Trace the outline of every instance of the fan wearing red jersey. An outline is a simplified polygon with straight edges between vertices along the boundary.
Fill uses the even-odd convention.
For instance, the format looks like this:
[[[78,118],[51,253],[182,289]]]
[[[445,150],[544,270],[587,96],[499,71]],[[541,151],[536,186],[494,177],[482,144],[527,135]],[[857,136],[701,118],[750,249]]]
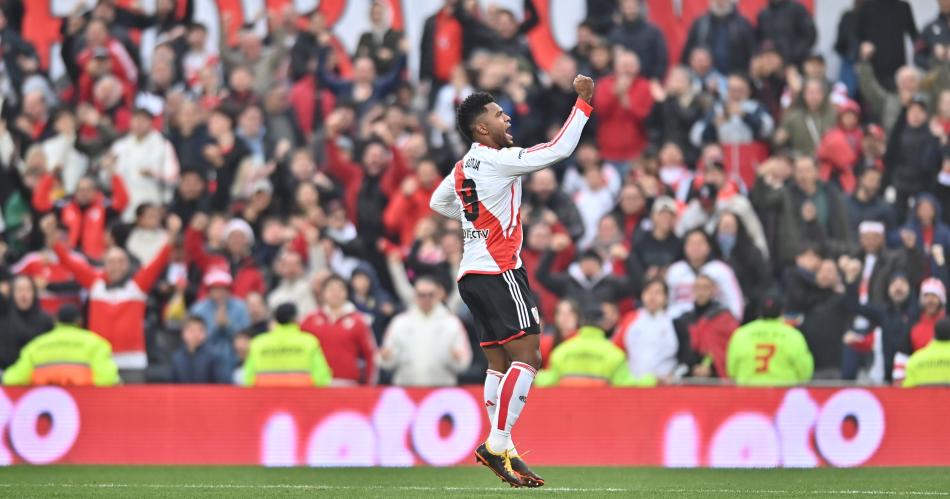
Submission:
[[[553,165],[571,156],[592,111],[593,79],[579,74],[573,84],[578,96],[574,107],[558,134],[551,141],[528,148],[515,147],[509,133],[510,118],[488,93],[478,92],[467,97],[457,109],[458,129],[472,144],[471,148],[436,189],[430,201],[431,208],[442,215],[461,221],[464,243],[458,278],[459,294],[472,313],[482,348],[489,363],[484,391],[485,403],[492,428],[487,441],[475,451],[477,461],[491,469],[503,480],[514,486],[543,486],[544,480],[532,471],[518,455],[511,438],[511,431],[526,404],[528,392],[541,362],[539,343],[540,322],[537,307],[527,283],[527,275],[520,257],[523,237],[520,216],[523,176]]]

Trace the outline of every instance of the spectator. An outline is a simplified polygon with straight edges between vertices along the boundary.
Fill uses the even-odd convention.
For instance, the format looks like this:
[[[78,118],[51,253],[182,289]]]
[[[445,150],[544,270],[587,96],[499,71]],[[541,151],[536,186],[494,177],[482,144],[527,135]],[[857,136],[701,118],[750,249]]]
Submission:
[[[722,102],[715,103],[704,119],[697,122],[690,131],[691,140],[695,146],[716,142],[723,144],[748,144],[758,140],[764,140],[771,136],[774,126],[774,120],[759,102],[750,98],[750,85],[746,78],[738,74],[733,74],[728,77],[727,94]]]
[[[618,0],[620,14],[619,21],[609,33],[608,38],[612,45],[620,45],[625,49],[635,53],[642,64],[643,75],[647,78],[656,79],[663,77],[666,73],[668,63],[666,42],[660,30],[652,23],[647,20],[643,10],[642,0]],[[637,68],[639,73],[640,66],[638,63]],[[604,108],[597,106],[600,110]]]
[[[232,294],[233,279],[224,269],[214,268],[205,273],[201,284],[209,291],[207,297],[195,303],[190,309],[189,313],[203,320],[207,330],[211,332],[208,341],[212,350],[226,359],[230,359],[232,342],[237,333],[247,328],[251,325],[249,313],[244,301]]]
[[[233,285],[231,289],[234,295],[240,298],[253,291],[263,294],[266,290],[263,275],[251,255],[251,250],[255,240],[253,230],[247,222],[239,218],[230,219],[223,228],[223,247],[219,253],[212,253],[207,250],[205,231],[209,230],[209,217],[200,212],[193,219],[185,234],[184,245],[187,261],[193,264],[204,274],[216,268],[221,270],[233,277]]]
[[[600,79],[596,88],[593,103],[598,110],[597,142],[602,156],[607,162],[623,162],[632,160],[642,153],[647,144],[646,121],[653,105],[653,98],[650,92],[650,82],[641,75],[640,60],[636,53],[621,50],[615,58],[613,73]],[[639,4],[639,0],[624,0],[624,4]]]
[[[355,56],[360,57],[371,57],[378,73],[386,73],[397,61],[399,53],[399,45],[402,38],[402,33],[392,28],[392,14],[387,3],[380,0],[376,0],[371,3],[369,12],[370,30],[362,34],[358,41]]]
[[[758,312],[760,299],[771,286],[772,282],[772,276],[768,258],[760,250],[751,238],[741,218],[731,212],[725,211],[719,218],[713,236],[717,248],[723,262],[733,270],[743,295],[746,306],[743,317],[736,317],[743,322],[749,322]],[[719,370],[720,375],[724,372]]]
[[[461,23],[457,20],[453,13],[458,0],[444,0],[442,7],[425,21],[421,40],[420,63],[420,81],[429,82],[432,90],[450,81],[453,70],[462,63],[463,49],[463,31]]]
[[[910,332],[910,351],[915,352],[923,348],[930,343],[934,336],[935,324],[945,317],[946,295],[945,285],[937,278],[928,278],[923,281],[920,288],[920,315]]]
[[[168,211],[180,217],[186,225],[191,225],[193,218],[200,213],[206,215],[210,212],[211,206],[207,191],[207,182],[203,172],[199,169],[186,169],[181,171],[180,181],[176,189],[174,197],[169,206]]]
[[[612,274],[609,262],[605,265],[604,258],[595,250],[589,249],[580,254],[576,262],[570,265],[565,272],[553,272],[552,268],[556,252],[564,249],[557,246],[557,242],[553,237],[551,245],[541,258],[535,276],[540,284],[561,299],[571,299],[581,304],[582,309],[605,302],[616,302],[632,294],[636,288],[628,279]]]
[[[941,166],[941,154],[939,141],[931,132],[928,122],[928,105],[926,96],[916,95],[906,106],[905,119],[898,122],[893,129],[889,138],[887,153],[884,158],[886,167],[885,174],[898,193],[894,203],[898,218],[903,219],[907,213],[909,200],[917,193],[924,191],[928,185],[932,185]]]
[[[630,254],[629,269],[631,278],[641,280],[641,282],[663,276],[670,265],[679,257],[682,246],[681,240],[674,234],[677,212],[676,203],[670,197],[662,196],[654,200],[651,209],[651,229],[633,233],[633,248]]]
[[[923,27],[914,45],[914,65],[924,69],[930,69],[934,61],[934,55],[939,52],[945,52],[950,44],[950,2],[943,0],[938,0],[938,7],[939,11],[936,18]]]
[[[245,25],[238,34],[238,48],[231,47],[227,39],[228,32],[225,28],[219,30],[219,47],[224,73],[230,75],[235,67],[243,67],[247,69],[253,80],[253,88],[256,93],[263,94],[272,86],[278,73],[278,66],[288,53],[287,36],[295,17],[293,8],[285,8],[281,15],[273,14],[268,18],[270,45],[265,47],[262,38],[255,30],[253,24]],[[230,17],[226,14],[223,20],[224,27],[230,24]]]
[[[935,326],[935,336],[932,342],[912,355],[909,360],[906,369],[907,375],[903,383],[904,387],[914,387],[930,385],[945,385],[950,384],[950,370],[946,367],[950,359],[950,321],[942,318]]]
[[[166,232],[161,228],[162,208],[157,205],[147,203],[139,206],[136,212],[136,221],[125,241],[125,246],[130,254],[139,262],[147,262],[153,260],[161,248],[166,242]]]
[[[836,112],[829,99],[828,92],[826,85],[822,80],[808,79],[804,83],[800,98],[796,104],[784,114],[780,125],[776,132],[774,140],[777,146],[785,146],[797,153],[812,156],[818,147],[822,138],[834,126],[836,119]]]
[[[710,50],[716,70],[723,74],[747,70],[755,44],[755,33],[751,25],[737,10],[731,0],[710,0],[708,12],[695,20],[689,30],[682,54],[681,61],[685,64],[694,47],[701,46]]]
[[[789,284],[789,310],[800,314],[801,320],[797,325],[813,355],[814,375],[815,379],[837,379],[841,376],[842,360],[842,349],[844,337],[852,322],[852,317],[848,312],[844,285],[840,277],[838,267],[834,260],[826,259],[820,262],[813,278],[806,281],[803,288],[793,290]]]
[[[302,330],[316,337],[326,353],[330,368],[333,374],[333,383],[337,385],[375,385],[377,375],[375,362],[376,345],[371,331],[360,314],[349,300],[346,282],[343,278],[335,275],[326,279],[322,284],[320,306],[317,310],[305,318],[301,324]]]
[[[82,147],[79,142],[77,134],[79,128],[74,111],[65,108],[56,111],[52,120],[52,130],[54,134],[42,141],[41,146],[47,162],[47,169],[56,179],[59,186],[69,194],[74,194],[79,181],[87,172],[89,164],[89,158],[81,151]]]
[[[6,69],[6,77],[7,81],[3,93],[12,97],[14,101],[22,97],[20,93],[25,80],[39,69],[39,59],[33,46],[21,37],[21,27],[15,25],[11,26],[8,22],[8,15],[5,11],[0,13],[0,34],[3,64]]]
[[[857,67],[859,89],[867,111],[871,118],[880,123],[889,137],[904,109],[918,93],[921,88],[922,73],[918,69],[912,66],[903,66],[885,76],[877,76],[870,62],[872,57],[876,52],[875,46],[869,42],[863,42],[860,47],[859,61]],[[895,87],[890,84],[890,74],[894,74]]]
[[[343,78],[332,74],[328,68],[326,60],[330,49],[324,48],[318,61],[317,74],[318,82],[332,92],[338,98],[347,98],[357,105],[359,115],[366,111],[370,106],[382,100],[395,90],[407,61],[404,51],[406,42],[401,41],[393,63],[386,73],[378,75],[373,59],[366,56],[357,57],[353,63],[353,74],[351,79]]]
[[[647,130],[650,136],[650,145],[658,150],[670,143],[676,144],[685,158],[685,164],[694,165],[699,155],[699,149],[689,141],[689,132],[694,124],[703,117],[703,108],[702,95],[691,85],[689,69],[683,66],[675,66],[670,70],[664,86],[651,82],[650,88],[654,103],[648,122]]]
[[[373,334],[377,344],[381,344],[386,329],[395,312],[397,304],[391,295],[382,287],[371,268],[366,265],[355,268],[350,278],[351,300],[359,311],[366,316],[368,321],[372,328]]]
[[[845,193],[852,194],[856,186],[855,172],[860,165],[864,135],[860,127],[860,107],[854,102],[849,100],[837,107],[837,126],[829,130],[823,135],[815,153],[820,165],[820,177],[825,182],[833,182]]]
[[[416,166],[415,174],[403,179],[398,192],[394,192],[383,214],[383,223],[390,232],[399,235],[398,241],[404,249],[410,248],[414,237],[415,227],[420,219],[431,214],[429,207],[429,200],[441,180],[437,165],[430,159],[425,159]]]
[[[147,110],[140,108],[134,112],[131,122],[130,133],[114,143],[106,160],[108,165],[114,165],[113,175],[120,175],[129,193],[129,201],[122,215],[123,222],[133,222],[136,208],[143,203],[165,204],[171,201],[175,183],[179,177],[179,166],[172,144],[158,132],[152,129],[153,115]]]
[[[264,298],[260,293],[250,291],[244,299],[250,321],[250,326],[242,332],[246,333],[251,337],[269,331],[271,324],[271,313]]]
[[[644,285],[640,298],[641,308],[627,313],[621,320],[612,339],[613,343],[623,349],[627,356],[629,374],[634,378],[648,383],[651,378],[670,382],[677,373],[677,360],[678,342],[672,318],[667,311],[667,298],[669,294],[666,283],[660,279],[652,279]]]
[[[615,219],[622,232],[624,242],[628,247],[632,246],[634,235],[641,231],[643,227],[649,223],[649,218],[647,215],[646,200],[642,189],[638,184],[632,183],[624,184],[621,189],[617,205],[611,214]]]
[[[312,272],[307,272],[304,261],[300,253],[289,249],[283,249],[275,260],[274,273],[279,279],[276,285],[267,295],[267,304],[271,310],[275,310],[280,303],[294,303],[302,315],[308,315],[316,309],[317,305],[310,286]]]
[[[427,277],[421,277],[415,281],[415,303],[406,311],[394,317],[386,332],[380,352],[380,368],[393,370],[393,384],[400,386],[451,386],[457,384],[457,376],[465,370],[471,361],[472,353],[464,326],[441,302],[445,294],[439,282]]]
[[[552,169],[542,169],[531,174],[526,188],[522,206],[523,220],[526,225],[532,225],[541,220],[550,225],[559,224],[565,229],[572,240],[577,241],[584,235],[585,227],[577,206],[573,203],[568,195],[558,189],[558,182],[555,173]]]
[[[693,288],[696,277],[704,273],[716,282],[718,292],[716,296],[717,300],[732,313],[735,318],[739,319],[743,317],[745,305],[741,289],[731,268],[719,259],[709,235],[701,229],[693,229],[683,237],[682,259],[674,263],[667,269],[665,281],[669,289],[669,316],[674,319],[691,310],[694,303]]]
[[[708,276],[702,274],[696,277],[693,290],[695,299],[693,309],[674,321],[679,344],[678,359],[690,369],[689,373],[694,377],[716,377],[725,378],[726,349],[732,333],[739,327],[739,323],[728,310],[715,301],[716,283]]]
[[[585,314],[584,326],[579,329],[576,334],[554,348],[548,366],[538,373],[536,383],[540,386],[552,386],[556,385],[581,387],[602,386],[625,386],[637,384],[647,386],[655,384],[655,378],[648,375],[636,380],[630,373],[623,350],[608,339],[604,330],[600,328],[602,316],[599,306]]]
[[[172,356],[172,382],[177,383],[210,384],[215,383],[230,383],[230,373],[224,360],[207,341],[207,327],[203,319],[197,316],[190,316],[186,320],[182,329],[182,345]]]
[[[621,181],[617,172],[614,168],[602,162],[596,148],[590,145],[581,145],[576,150],[577,168],[570,168],[565,174],[563,190],[572,197],[573,202],[581,216],[584,226],[584,234],[576,243],[580,248],[585,249],[590,247],[596,235],[598,225],[603,217],[609,213],[616,204],[616,199],[620,189]]]
[[[857,93],[857,77],[855,72],[854,65],[858,58],[860,39],[858,25],[858,12],[866,0],[853,0],[852,7],[841,14],[837,27],[836,40],[833,48],[838,55],[841,62],[838,79],[847,86],[849,97],[855,97]]]
[[[148,362],[145,352],[145,319],[147,294],[169,262],[171,253],[170,243],[176,239],[181,227],[181,220],[174,216],[166,218],[167,242],[155,258],[133,273],[130,269],[129,255],[120,247],[113,247],[105,252],[103,270],[95,269],[81,257],[70,254],[65,244],[58,240],[58,232],[54,217],[47,215],[41,222],[41,230],[61,262],[71,271],[82,288],[89,292],[88,327],[108,341],[112,345],[113,357],[124,381],[134,383],[145,382],[145,372]]]
[[[800,65],[810,53],[815,43],[817,36],[814,20],[805,7],[796,0],[769,0],[767,5],[759,12],[757,19],[757,38],[760,44],[768,40],[772,42],[783,58],[791,64]]]
[[[889,233],[897,228],[898,223],[896,214],[892,206],[883,199],[880,193],[882,184],[883,172],[875,168],[865,168],[858,178],[855,191],[846,199],[852,232],[856,233],[860,224],[865,221],[876,221],[884,223],[885,231]]]
[[[106,233],[110,219],[123,212],[128,201],[128,194],[121,176],[113,175],[111,180],[112,195],[107,197],[102,193],[93,177],[83,177],[78,181],[74,195],[55,200],[53,192],[56,181],[52,175],[46,174],[40,180],[33,192],[33,208],[41,214],[54,210],[58,213],[58,220],[66,229],[69,249],[77,249],[89,258],[96,261],[101,260],[107,247]]]
[[[581,326],[581,312],[579,304],[575,301],[568,299],[558,301],[554,311],[554,318],[549,328],[541,334],[540,343],[540,348],[543,366],[542,367],[546,368],[550,361],[550,354],[553,349],[575,335]]]
[[[202,163],[210,165],[210,169],[206,172],[215,185],[210,202],[212,209],[219,212],[227,212],[231,202],[231,198],[237,184],[236,179],[244,161],[251,153],[245,142],[235,135],[234,127],[234,118],[230,110],[222,106],[217,108],[210,113],[207,122],[208,132],[211,140],[202,151]]]
[[[114,386],[120,382],[116,365],[111,356],[112,352],[108,341],[90,331],[79,327],[81,319],[79,310],[75,305],[63,305],[58,314],[58,324],[51,330],[37,337],[24,346],[16,363],[3,372],[3,385]]]
[[[944,248],[950,247],[950,228],[943,222],[941,206],[933,196],[926,192],[918,195],[915,201],[913,215],[908,218],[908,222],[898,234],[901,243],[910,248],[919,247],[923,254],[924,264],[923,272],[929,275],[941,275],[944,264],[937,259]]]
[[[0,334],[0,371],[7,369],[16,361],[20,351],[32,340],[42,333],[49,331],[53,328],[53,322],[51,317],[41,309],[37,290],[34,282],[30,277],[23,275],[18,275],[0,285],[0,324],[4,325],[2,334]]]
[[[894,89],[889,79],[898,69],[906,64],[905,36],[909,37],[912,44],[918,37],[917,25],[914,19],[912,9],[908,3],[902,0],[867,0],[857,12],[858,16],[857,22],[859,39],[863,42],[872,43],[877,49],[875,56],[870,61],[876,76],[890,90]]]
[[[331,382],[332,373],[319,341],[311,335],[302,333],[296,322],[297,315],[295,306],[289,302],[277,307],[274,316],[276,324],[269,332],[260,335],[251,340],[243,368],[243,385],[248,386],[328,386]]]
[[[773,295],[764,297],[761,318],[737,329],[731,338],[727,351],[727,369],[730,377],[739,385],[762,386],[782,386],[795,385],[809,381],[813,372],[813,359],[804,338],[800,332],[782,321],[782,306],[780,297]]]

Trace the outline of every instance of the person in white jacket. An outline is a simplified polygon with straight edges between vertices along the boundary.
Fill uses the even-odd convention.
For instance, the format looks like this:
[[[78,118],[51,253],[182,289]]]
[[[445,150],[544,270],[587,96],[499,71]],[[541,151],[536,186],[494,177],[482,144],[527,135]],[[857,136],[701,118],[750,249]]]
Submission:
[[[441,301],[446,293],[435,280],[425,276],[415,280],[415,303],[406,311],[396,316],[387,328],[379,355],[380,368],[393,370],[393,384],[400,386],[451,386],[457,384],[457,376],[468,367],[472,359],[472,353],[467,334],[462,323]]]
[[[686,233],[683,242],[683,259],[672,264],[668,269],[666,275],[666,282],[669,289],[669,316],[675,319],[694,308],[693,285],[697,276],[701,274],[708,276],[716,283],[718,290],[716,300],[729,310],[737,320],[742,320],[745,306],[743,293],[734,272],[729,265],[715,258],[710,237],[702,228],[696,228]]]
[[[137,207],[146,202],[166,206],[172,199],[179,177],[179,165],[175,151],[170,142],[160,133],[152,128],[152,115],[145,109],[136,109],[131,120],[130,133],[114,143],[106,160],[115,162],[115,174],[120,175],[126,184],[130,199],[127,207],[122,215],[123,222],[134,222]]]

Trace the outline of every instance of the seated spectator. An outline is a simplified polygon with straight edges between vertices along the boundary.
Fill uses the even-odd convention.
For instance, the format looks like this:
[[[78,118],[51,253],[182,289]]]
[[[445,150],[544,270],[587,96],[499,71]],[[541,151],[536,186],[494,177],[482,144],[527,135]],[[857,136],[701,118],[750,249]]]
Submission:
[[[177,383],[192,383],[205,384],[230,382],[230,373],[225,360],[207,341],[207,327],[203,319],[197,316],[190,316],[185,321],[181,332],[182,338],[182,345],[172,356],[172,382]]]
[[[697,275],[704,273],[716,282],[718,291],[715,298],[738,319],[742,319],[745,305],[742,291],[732,269],[718,258],[718,253],[708,234],[701,229],[693,229],[684,236],[682,250],[683,259],[674,263],[667,269],[665,281],[670,291],[669,302],[669,315],[674,319],[691,310],[694,304],[693,287]]]
[[[932,385],[946,385],[950,384],[950,339],[950,320],[945,318],[936,323],[934,339],[925,347],[915,352],[910,358],[907,364],[906,371],[907,375],[902,385],[907,388]]]
[[[208,340],[209,345],[213,351],[227,359],[231,359],[231,347],[234,336],[239,332],[251,326],[250,316],[243,300],[233,295],[232,290],[233,281],[230,274],[221,269],[215,268],[204,275],[202,282],[203,286],[208,290],[207,297],[197,302],[190,308],[189,313],[203,320],[207,329],[210,333]]]
[[[59,259],[75,276],[81,287],[89,292],[88,327],[108,341],[112,345],[113,357],[125,382],[144,382],[148,361],[145,350],[145,321],[147,293],[158,279],[170,260],[171,250],[170,242],[175,241],[181,228],[181,220],[172,215],[166,219],[167,242],[154,259],[132,273],[128,254],[120,247],[112,247],[105,252],[103,270],[95,269],[84,259],[76,255],[70,254],[65,244],[60,241],[55,219],[50,214],[41,220],[41,229]]]
[[[600,328],[602,313],[598,306],[585,313],[584,324],[575,335],[556,346],[552,352],[547,366],[538,373],[536,383],[538,387],[551,386],[627,386],[632,385],[651,386],[656,384],[656,378],[649,374],[635,379],[631,374],[623,350],[608,339],[604,330]]]
[[[910,351],[915,352],[923,348],[930,343],[934,336],[934,328],[936,323],[945,317],[946,297],[945,285],[939,280],[935,278],[928,278],[923,281],[920,288],[920,315],[910,332]]]
[[[763,255],[750,237],[741,219],[727,210],[719,218],[713,237],[722,261],[732,268],[743,294],[746,305],[743,319],[739,318],[742,323],[754,318],[758,311],[758,305],[761,298],[770,287],[773,280],[767,255]]]
[[[297,315],[295,306],[289,302],[278,306],[274,314],[276,325],[268,332],[260,335],[251,340],[243,367],[243,385],[248,386],[328,386],[331,381],[332,373],[319,341],[310,334],[304,334],[296,323]]]
[[[348,288],[345,280],[336,274],[325,279],[320,290],[320,307],[304,319],[301,324],[302,330],[316,337],[327,355],[327,359],[333,374],[333,384],[338,385],[372,385],[376,383],[377,375],[375,362],[376,354],[376,345],[372,332],[355,306],[348,299]]]
[[[40,180],[33,193],[33,208],[41,214],[54,210],[58,213],[58,220],[67,229],[69,247],[80,251],[89,258],[96,261],[101,260],[106,249],[106,231],[109,220],[122,213],[129,199],[122,177],[115,175],[111,178],[112,195],[107,197],[99,188],[95,179],[87,176],[82,178],[77,182],[75,192],[71,197],[55,199],[53,192],[56,181],[52,175],[46,174]]]
[[[51,385],[74,386],[109,386],[118,384],[120,381],[116,364],[113,360],[109,342],[93,332],[77,326],[81,323],[80,311],[75,305],[67,304],[62,307],[57,316],[58,324],[48,332],[33,339],[23,348],[16,363],[4,370],[2,380],[4,385]]]
[[[770,295],[763,298],[761,318],[745,325],[736,330],[731,339],[727,351],[727,373],[739,386],[789,386],[804,383],[811,379],[813,371],[813,359],[803,335],[799,331],[782,320],[783,309],[781,298],[775,295]]]
[[[3,326],[0,336],[0,371],[4,370],[11,366],[16,360],[23,347],[40,334],[51,330],[53,326],[52,318],[41,308],[37,290],[33,280],[27,275],[16,275],[7,282],[0,283],[0,322]]]
[[[739,321],[724,307],[716,301],[717,288],[714,280],[704,273],[696,277],[693,287],[694,301],[693,309],[674,321],[679,345],[678,359],[690,369],[690,374],[694,377],[713,377],[726,378],[726,352],[729,341],[733,333],[739,326]]]
[[[421,277],[415,281],[415,300],[408,310],[395,316],[386,331],[380,351],[380,367],[393,371],[393,384],[400,386],[451,386],[457,384],[457,376],[468,367],[473,357],[464,325],[441,302],[446,293],[438,282],[428,277]]]
[[[666,283],[661,279],[653,278],[644,285],[640,298],[641,308],[628,313],[621,318],[612,338],[613,343],[621,348],[626,353],[629,372],[634,379],[643,379],[648,376],[664,381],[671,381],[677,374],[677,361],[678,341],[672,318],[667,311],[667,305],[669,293]]]

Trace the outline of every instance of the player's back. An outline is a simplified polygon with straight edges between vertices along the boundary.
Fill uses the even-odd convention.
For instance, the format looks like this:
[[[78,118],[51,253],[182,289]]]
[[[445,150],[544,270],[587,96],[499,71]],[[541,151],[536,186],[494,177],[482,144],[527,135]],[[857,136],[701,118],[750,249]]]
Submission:
[[[740,385],[778,386],[793,385],[809,380],[813,370],[813,359],[802,334],[796,329],[777,319],[760,319],[737,329],[730,341],[727,352],[728,374]]]

